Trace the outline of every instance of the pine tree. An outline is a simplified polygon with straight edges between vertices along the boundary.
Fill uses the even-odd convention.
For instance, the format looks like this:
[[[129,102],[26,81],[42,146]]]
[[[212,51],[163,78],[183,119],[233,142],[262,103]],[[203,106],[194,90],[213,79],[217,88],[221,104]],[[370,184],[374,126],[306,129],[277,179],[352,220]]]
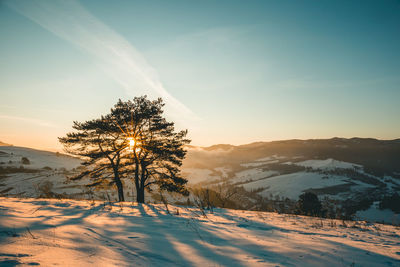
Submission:
[[[73,129],[77,130],[66,135],[58,140],[63,144],[66,151],[71,154],[80,157],[83,161],[82,165],[87,166],[85,170],[71,179],[80,179],[87,176],[95,179],[91,186],[99,185],[111,177],[110,185],[115,184],[117,188],[118,196],[118,201],[124,201],[123,185],[121,179],[121,162],[123,158],[123,151],[128,145],[125,139],[116,124],[109,115],[99,118],[81,123],[74,120]]]
[[[322,206],[320,200],[319,200],[317,195],[311,192],[306,192],[299,196],[298,205],[299,212],[306,215],[317,216],[321,215],[322,211]]]
[[[185,195],[189,193],[185,186],[187,180],[181,177],[179,168],[186,154],[185,145],[191,141],[186,139],[187,131],[174,132],[174,122],[167,122],[163,116],[163,108],[164,104],[161,98],[153,101],[148,100],[145,95],[126,102],[119,100],[110,113],[98,119],[81,123],[75,122],[73,127],[77,132],[68,133],[66,137],[59,139],[69,153],[83,157],[85,166],[91,167],[75,178],[80,178],[88,175],[96,179],[93,185],[101,183],[106,179],[112,178],[111,183],[117,185],[119,200],[124,201],[122,178],[132,178],[136,189],[138,202],[143,203],[146,189],[150,191],[156,186],[160,190],[180,193]]]
[[[185,187],[187,180],[181,177],[179,168],[186,154],[185,145],[191,141],[186,139],[187,131],[174,132],[174,122],[168,122],[163,116],[163,108],[164,104],[161,98],[151,101],[145,97],[134,98],[134,100],[125,102],[119,101],[111,112],[112,116],[118,120],[122,132],[130,139],[131,149],[128,155],[130,161],[127,165],[125,172],[130,173],[136,188],[138,202],[143,203],[146,189],[151,190],[153,185],[158,187],[161,190],[165,190],[171,192],[177,192],[185,195],[189,193]]]

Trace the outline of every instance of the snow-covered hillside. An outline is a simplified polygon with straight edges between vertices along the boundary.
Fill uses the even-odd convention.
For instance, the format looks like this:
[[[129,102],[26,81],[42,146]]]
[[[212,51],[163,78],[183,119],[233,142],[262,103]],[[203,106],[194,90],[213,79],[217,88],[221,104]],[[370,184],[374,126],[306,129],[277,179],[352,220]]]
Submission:
[[[400,193],[400,176],[388,169],[386,175],[375,175],[367,161],[368,168],[361,164],[355,162],[360,162],[360,158],[354,158],[354,162],[335,159],[330,157],[322,157],[320,152],[314,145],[310,145],[314,150],[311,155],[302,155],[300,150],[294,154],[287,153],[287,149],[282,151],[283,155],[272,153],[267,149],[258,150],[262,144],[249,145],[251,149],[244,146],[232,147],[228,150],[220,150],[216,152],[210,148],[189,150],[188,157],[183,166],[184,175],[189,181],[190,185],[206,187],[219,191],[218,185],[241,187],[249,193],[246,197],[254,199],[252,203],[260,203],[260,197],[265,199],[281,201],[285,199],[297,201],[300,195],[306,192],[316,193],[321,201],[331,202],[333,206],[340,207],[346,203],[348,212],[360,211],[356,217],[392,223],[392,216],[400,217],[392,213],[389,219],[387,211],[383,212],[373,207],[367,212],[368,207],[374,202],[380,201],[381,197]],[[353,153],[348,147],[339,146],[334,149],[345,149]],[[336,156],[340,153],[335,150],[332,155]],[[223,174],[217,170],[224,170]],[[397,161],[393,157],[392,161]]]
[[[363,166],[357,164],[335,160],[330,158],[322,160],[313,160],[297,161],[293,162],[294,158],[286,158],[282,157],[278,160],[274,157],[268,157],[254,162],[243,163],[236,165],[229,164],[216,168],[183,168],[183,172],[191,184],[201,183],[202,185],[213,184],[223,181],[233,184],[242,186],[249,191],[256,190],[260,191],[260,195],[269,196],[267,195],[279,196],[284,198],[297,199],[299,195],[309,190],[317,189],[321,192],[325,189],[326,193],[318,193],[321,195],[340,198],[347,197],[354,192],[361,192],[375,187],[379,183],[383,184],[392,191],[400,189],[400,180],[394,178],[389,176],[381,177],[375,176],[364,172]],[[224,176],[215,170],[223,168],[225,171]],[[328,190],[336,186],[338,190]],[[292,167],[299,167],[286,169],[285,166]]]
[[[366,171],[363,165],[329,158],[315,159],[297,154],[292,156],[275,154],[269,155],[264,151],[253,156],[246,154],[230,155],[236,150],[230,146],[228,150],[217,147],[217,151],[197,148],[193,150],[189,149],[188,157],[182,167],[182,173],[188,180],[188,186],[193,187],[199,186],[211,188],[221,185],[242,188],[250,194],[245,196],[248,200],[247,208],[264,209],[257,206],[261,198],[267,199],[289,199],[296,202],[303,192],[314,192],[321,200],[327,198],[334,201],[340,201],[334,205],[345,203],[360,203],[365,200],[369,204],[380,200],[380,196],[400,192],[400,180],[397,174],[381,176],[377,176]],[[113,201],[116,197],[115,191],[111,188],[98,190],[86,187],[90,182],[88,178],[77,181],[71,181],[66,178],[79,172],[80,160],[63,154],[11,146],[1,146],[0,151],[0,195],[5,196],[36,197],[67,197],[76,199],[89,198],[104,199],[110,197]],[[367,213],[368,206],[364,207],[349,207],[358,211],[357,218],[365,219],[374,218],[378,221],[392,222],[392,218],[386,217],[387,212],[381,212],[372,207]],[[134,199],[134,185],[130,179],[124,179],[126,200]],[[151,194],[146,194],[147,199],[152,201]]]
[[[308,167],[309,167],[313,169],[330,170],[338,169],[359,169],[363,167],[361,165],[335,160],[331,158],[327,158],[329,159],[321,160],[308,160],[294,163],[292,163],[299,166]]]
[[[70,266],[336,266],[400,266],[400,232],[398,227],[360,222],[345,222],[341,221],[263,212],[216,209],[213,214],[207,212],[207,217],[202,216],[199,210],[170,205],[171,215],[167,214],[164,205],[140,205],[136,203],[108,204],[100,202],[60,200],[0,198],[0,266],[31,265],[51,266],[55,265]]]
[[[248,190],[255,190],[261,188],[266,188],[258,194],[266,196],[270,195],[287,197],[291,199],[296,199],[304,192],[308,189],[313,188],[323,188],[333,186],[346,184],[345,179],[340,176],[334,176],[327,178],[322,174],[309,172],[297,172],[292,174],[279,175],[269,178],[262,179],[244,184],[243,183],[243,187]]]
[[[117,198],[117,194],[112,187],[105,189],[90,188],[86,186],[92,182],[89,178],[85,177],[80,180],[72,180],[68,177],[73,177],[81,171],[81,160],[64,154],[38,150],[29,148],[10,146],[0,146],[0,196],[33,197],[60,197],[76,199],[86,199],[90,198],[101,199],[105,199],[109,198],[113,200]],[[125,190],[127,199],[133,199],[133,183],[129,180],[124,180]],[[28,161],[24,162],[25,157]]]
[[[69,170],[78,167],[81,161],[78,159],[64,154],[45,151],[22,147],[8,146],[0,146],[0,158],[1,166],[12,166],[16,167],[23,166],[27,168],[34,169],[38,169],[42,168],[47,167],[54,169],[65,168],[63,169]],[[29,160],[29,164],[23,164],[20,160],[24,157]]]
[[[76,173],[75,169],[79,167],[81,160],[64,154],[38,150],[27,148],[11,146],[0,146],[0,194],[4,195],[28,197],[36,197],[44,194],[43,190],[50,190],[57,194],[67,194],[73,196],[82,194],[84,190],[81,185],[87,183],[87,181],[82,181],[71,183],[67,183],[67,176]]]

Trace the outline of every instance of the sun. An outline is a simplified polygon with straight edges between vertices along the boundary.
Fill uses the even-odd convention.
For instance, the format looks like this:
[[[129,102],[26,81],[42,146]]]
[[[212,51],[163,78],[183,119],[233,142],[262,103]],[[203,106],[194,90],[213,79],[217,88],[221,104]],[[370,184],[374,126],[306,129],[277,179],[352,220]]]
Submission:
[[[133,138],[128,138],[129,142],[129,147],[132,148],[134,147],[136,142],[135,141]]]
[[[127,147],[128,151],[133,152],[137,152],[138,154],[141,150],[141,147],[138,145],[141,145],[137,142],[136,141],[133,137],[129,137],[127,138],[128,142],[129,142]]]

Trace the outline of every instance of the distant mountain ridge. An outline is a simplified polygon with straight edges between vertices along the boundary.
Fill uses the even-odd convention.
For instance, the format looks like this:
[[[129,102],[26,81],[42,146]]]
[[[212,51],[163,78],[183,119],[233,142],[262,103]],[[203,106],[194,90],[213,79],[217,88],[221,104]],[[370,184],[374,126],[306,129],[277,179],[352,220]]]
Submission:
[[[334,138],[322,139],[289,139],[285,140],[265,141],[259,141],[246,144],[239,145],[225,144],[216,144],[209,146],[198,146],[188,145],[189,148],[198,148],[210,151],[218,149],[223,149],[225,150],[233,148],[253,147],[257,147],[269,144],[281,144],[288,143],[321,142],[325,142],[329,143],[329,142],[338,144],[345,143],[353,143],[376,144],[382,143],[389,144],[396,144],[400,145],[400,138],[394,139],[390,139],[386,140],[373,138],[366,138],[354,137],[350,138],[332,137]]]
[[[213,160],[206,164],[217,165],[229,158],[229,162],[234,163],[249,162],[263,157],[277,155],[288,157],[295,157],[300,156],[313,159],[323,159],[332,158],[336,160],[355,163],[365,166],[366,170],[378,175],[388,174],[393,172],[400,173],[400,139],[388,140],[380,140],[372,138],[342,138],[337,137],[329,139],[313,139],[303,140],[297,139],[266,142],[256,142],[239,146],[225,144],[206,147],[189,147],[188,157],[185,161],[186,166],[191,165],[191,159],[195,159],[198,164],[200,158],[209,157],[206,152],[226,152],[213,155]]]
[[[1,141],[0,142],[0,146],[13,146],[13,145],[5,143]]]

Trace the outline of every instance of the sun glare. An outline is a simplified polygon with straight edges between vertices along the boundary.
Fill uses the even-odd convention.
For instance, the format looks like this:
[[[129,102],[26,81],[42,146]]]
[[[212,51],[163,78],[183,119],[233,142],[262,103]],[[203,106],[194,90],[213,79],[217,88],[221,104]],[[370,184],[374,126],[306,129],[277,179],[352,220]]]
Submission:
[[[133,138],[129,138],[129,145],[131,148],[135,146],[135,140]]]

